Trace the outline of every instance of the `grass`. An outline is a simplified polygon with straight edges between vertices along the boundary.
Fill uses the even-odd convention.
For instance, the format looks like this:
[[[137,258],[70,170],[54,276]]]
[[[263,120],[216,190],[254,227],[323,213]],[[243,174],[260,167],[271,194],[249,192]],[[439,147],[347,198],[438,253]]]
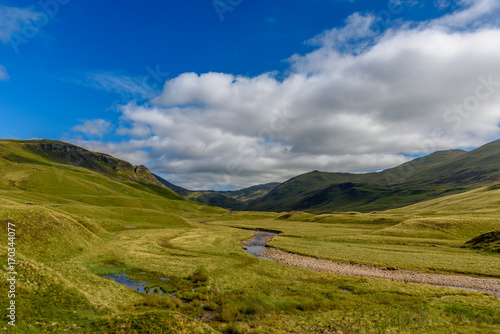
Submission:
[[[125,230],[94,243],[92,248],[62,261],[53,261],[46,267],[39,262],[28,261],[18,269],[22,274],[19,294],[31,309],[20,309],[18,313],[29,316],[30,321],[20,321],[19,332],[63,330],[76,323],[80,331],[109,332],[123,328],[124,332],[133,332],[134,328],[148,328],[152,331],[166,330],[196,332],[195,325],[210,331],[204,324],[186,320],[202,316],[209,312],[216,312],[211,324],[212,329],[222,332],[250,330],[255,333],[283,333],[302,328],[312,329],[340,328],[347,333],[383,332],[396,329],[402,333],[424,330],[446,333],[454,332],[441,325],[446,323],[459,330],[474,332],[476,328],[498,329],[499,324],[495,322],[500,304],[497,299],[472,292],[411,285],[369,279],[345,277],[311,272],[256,259],[242,251],[238,241],[248,237],[249,232],[219,226],[204,226],[196,228]],[[164,290],[176,293],[181,304],[170,297],[145,296],[97,275],[128,272],[131,278],[150,281],[152,287],[163,283],[159,277],[168,277],[180,284],[172,290],[163,285]],[[475,314],[464,313],[460,306],[479,309]],[[450,303],[446,296],[456,298],[457,302]],[[165,323],[154,323],[160,318],[166,318]],[[40,293],[31,293],[38,285]],[[353,294],[348,294],[339,289],[349,290]],[[422,319],[426,321],[415,322],[411,319]]]
[[[336,173],[314,171],[297,176],[281,184],[266,195],[250,205],[250,209],[283,212],[298,210],[319,214],[354,210],[362,212],[367,212],[399,208],[441,197],[464,192],[484,186],[489,186],[493,183],[499,181],[498,170],[500,147],[498,140],[469,152],[459,151],[442,152],[415,159],[397,167],[378,172],[360,174]]]
[[[428,217],[423,213],[421,217],[414,215],[403,216],[392,211],[376,214],[341,214],[313,216],[298,216],[303,221],[295,221],[293,217],[283,221],[282,216],[272,219],[258,221],[242,220],[231,222],[216,222],[220,224],[254,228],[270,228],[284,232],[274,239],[270,246],[294,253],[328,259],[385,266],[433,271],[464,273],[500,277],[500,255],[460,248],[468,240],[479,234],[498,229],[500,225],[494,216],[460,214],[456,216]]]
[[[495,211],[478,209],[468,216],[446,209],[446,203],[433,204],[440,209],[419,207],[369,214],[349,213],[319,216],[294,212],[286,214],[255,212],[237,212],[227,215],[228,211],[176,198],[151,187],[102,175],[96,172],[57,163],[20,148],[18,144],[9,142],[0,147],[0,154],[12,160],[0,158],[0,235],[6,238],[0,245],[0,258],[7,258],[6,222],[16,223],[17,277],[16,296],[18,320],[14,329],[3,322],[0,327],[14,333],[279,333],[311,333],[324,331],[350,333],[498,333],[500,329],[500,300],[489,295],[476,292],[314,272],[255,258],[244,252],[239,242],[251,237],[253,233],[227,226],[274,229],[284,232],[272,242],[274,246],[321,257],[442,271],[465,271],[480,275],[500,276],[497,253],[459,248],[474,233],[480,234],[495,226]],[[173,295],[141,294],[102,276],[122,273]],[[4,266],[0,270],[0,290],[7,291],[7,271]],[[0,293],[0,305],[8,303],[7,293]]]
[[[465,243],[463,247],[468,247],[472,249],[477,249],[494,252],[500,253],[500,230],[489,232],[475,237]]]

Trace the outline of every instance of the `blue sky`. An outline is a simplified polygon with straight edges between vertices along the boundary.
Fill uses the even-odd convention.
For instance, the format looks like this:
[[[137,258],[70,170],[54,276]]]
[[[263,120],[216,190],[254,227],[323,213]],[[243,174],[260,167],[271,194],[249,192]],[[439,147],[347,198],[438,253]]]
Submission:
[[[336,0],[215,0],[84,1],[78,0],[22,1],[0,1],[0,111],[2,115],[0,138],[44,138],[65,140],[98,151],[109,153],[137,164],[144,164],[171,181],[190,188],[236,188],[264,182],[283,181],[297,174],[313,170],[361,172],[389,167],[407,161],[409,157],[447,148],[474,147],[498,137],[499,105],[496,82],[500,82],[499,54],[498,0],[435,1],[393,0],[384,1]]]

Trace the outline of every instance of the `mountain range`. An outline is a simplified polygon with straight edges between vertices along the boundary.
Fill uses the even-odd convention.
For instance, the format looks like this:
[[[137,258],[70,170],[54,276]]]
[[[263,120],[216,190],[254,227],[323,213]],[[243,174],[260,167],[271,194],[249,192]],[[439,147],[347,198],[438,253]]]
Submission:
[[[444,196],[467,191],[500,181],[500,141],[495,141],[471,151],[453,150],[435,152],[429,155],[412,160],[399,166],[378,172],[359,174],[314,171],[294,177],[282,183],[270,183],[251,187],[235,191],[214,191],[198,190],[192,191],[175,185],[148,170],[145,166],[135,166],[127,162],[105,154],[92,152],[74,145],[58,141],[43,140],[17,141],[0,141],[3,148],[0,152],[2,161],[16,163],[40,163],[24,154],[28,151],[59,163],[89,169],[117,180],[132,182],[137,185],[147,186],[149,191],[153,190],[173,199],[187,199],[233,210],[286,212],[293,211],[304,211],[317,214],[344,211],[370,212],[396,208]],[[11,181],[17,186],[22,186],[22,181]]]
[[[366,212],[392,209],[444,196],[463,192],[500,181],[500,141],[498,140],[471,151],[455,150],[438,151],[426,156],[415,159],[396,167],[378,172],[359,174],[314,171],[294,177],[280,184],[271,184],[264,189],[250,187],[239,192],[258,189],[259,193],[241,204],[234,192],[216,192],[204,193],[209,199],[208,203],[217,203],[215,199],[224,198],[217,205],[227,208],[238,210],[285,212],[292,211],[305,211],[318,214],[340,211],[353,211]],[[198,199],[191,193],[186,193],[187,198]]]

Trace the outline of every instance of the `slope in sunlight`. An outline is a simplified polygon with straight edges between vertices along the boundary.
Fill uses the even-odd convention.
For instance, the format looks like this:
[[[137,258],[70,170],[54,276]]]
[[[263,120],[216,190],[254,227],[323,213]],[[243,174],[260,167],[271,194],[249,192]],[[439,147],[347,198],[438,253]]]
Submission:
[[[336,211],[356,211],[365,212],[395,208],[443,196],[466,191],[493,183],[500,180],[499,168],[500,164],[500,141],[495,141],[469,152],[454,150],[436,152],[427,156],[413,160],[400,166],[379,172],[362,174],[332,173],[315,171],[292,178],[277,187],[251,205],[249,210],[274,211],[281,212],[302,210],[315,213],[326,213]]]

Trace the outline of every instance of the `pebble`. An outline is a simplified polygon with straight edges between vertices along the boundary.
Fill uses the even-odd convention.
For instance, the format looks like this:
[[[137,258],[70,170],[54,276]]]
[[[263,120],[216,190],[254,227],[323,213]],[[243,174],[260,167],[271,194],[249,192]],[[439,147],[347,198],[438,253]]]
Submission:
[[[467,288],[494,291],[500,291],[500,279],[479,278],[475,277],[454,275],[433,274],[401,269],[387,269],[369,265],[345,263],[321,259],[284,252],[273,248],[267,248],[265,256],[277,262],[314,271],[334,273],[337,274],[355,276],[375,278],[404,282]]]

